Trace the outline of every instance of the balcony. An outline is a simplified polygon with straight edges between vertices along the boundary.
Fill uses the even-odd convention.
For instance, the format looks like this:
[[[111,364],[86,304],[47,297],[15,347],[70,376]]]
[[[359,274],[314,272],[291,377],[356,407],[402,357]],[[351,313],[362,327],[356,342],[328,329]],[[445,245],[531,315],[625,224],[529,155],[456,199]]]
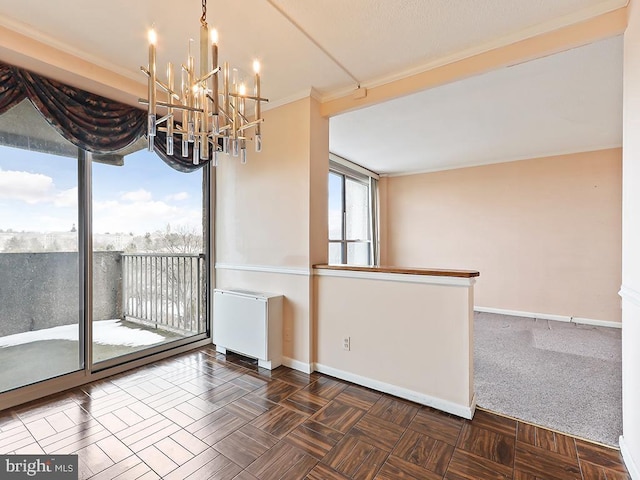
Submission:
[[[99,362],[138,351],[145,348],[206,332],[206,274],[204,254],[178,253],[125,253],[117,251],[93,253],[93,324],[93,363]],[[78,276],[78,254],[74,252],[40,252],[36,253],[0,253],[0,270],[6,280],[0,283],[0,364],[12,366],[0,373],[0,392],[80,369],[80,345],[78,340],[80,329],[80,288]]]

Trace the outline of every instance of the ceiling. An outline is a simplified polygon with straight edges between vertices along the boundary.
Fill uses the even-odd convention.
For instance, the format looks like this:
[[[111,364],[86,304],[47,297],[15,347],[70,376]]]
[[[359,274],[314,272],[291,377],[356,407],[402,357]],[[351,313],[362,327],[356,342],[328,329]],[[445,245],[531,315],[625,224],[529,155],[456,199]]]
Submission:
[[[402,174],[431,171],[616,147],[622,145],[622,36],[609,39],[543,58],[481,75],[334,117],[330,121],[330,147],[332,152],[381,174]]]
[[[220,62],[227,60],[248,72],[255,57],[263,62],[263,92],[274,106],[309,94],[312,87],[322,99],[330,99],[356,88],[358,84],[369,87],[512,42],[624,6],[628,0],[283,0],[209,0],[207,21],[220,32]],[[607,147],[616,133],[599,132],[612,130],[611,99],[616,96],[614,74],[619,73],[621,41],[607,41],[581,53],[579,49],[566,54],[565,60],[543,59],[438,88],[342,116],[331,120],[331,148],[337,153],[384,174],[430,170],[467,164],[535,156],[542,150],[541,143],[545,143],[549,151],[591,149],[580,141],[599,139]],[[146,32],[153,24],[158,33],[158,63],[170,61],[177,65],[185,61],[189,38],[197,35],[201,10],[200,0],[111,0],[102,3],[95,0],[0,0],[0,25],[143,83],[139,67],[147,63]],[[583,131],[563,140],[540,137],[541,126]],[[583,71],[585,57],[596,56],[601,67],[588,70],[598,76],[588,80]],[[372,142],[372,128],[354,128],[355,123],[376,127],[378,145]],[[567,78],[579,79],[578,88],[570,89]],[[583,123],[591,124],[591,129],[577,127]],[[401,131],[393,131],[393,125],[402,125]]]

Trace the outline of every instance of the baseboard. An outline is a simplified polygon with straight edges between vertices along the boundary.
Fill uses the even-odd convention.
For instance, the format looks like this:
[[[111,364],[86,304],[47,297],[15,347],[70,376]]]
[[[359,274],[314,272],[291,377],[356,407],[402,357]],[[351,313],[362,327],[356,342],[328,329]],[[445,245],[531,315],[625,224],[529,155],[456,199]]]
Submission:
[[[424,405],[467,419],[472,419],[474,414],[476,405],[474,396],[470,406],[461,405],[445,400],[384,382],[341,370],[328,366],[317,363],[315,365],[316,371],[347,381],[385,393],[389,394]]]
[[[572,317],[572,322],[578,324],[606,327],[613,328],[622,328],[622,322],[616,322],[601,320],[584,318],[576,317]]]
[[[478,312],[490,313],[513,316],[565,322],[588,325],[615,328],[621,328],[622,326],[621,322],[618,322],[569,316],[530,312],[504,309],[474,306],[474,310]]]
[[[632,480],[640,480],[640,467],[635,463],[633,458],[627,446],[625,441],[624,436],[620,436],[619,440],[620,450],[627,469],[629,473]]]
[[[312,364],[306,363],[287,357],[282,357],[282,365],[304,373],[310,374],[314,371]]]

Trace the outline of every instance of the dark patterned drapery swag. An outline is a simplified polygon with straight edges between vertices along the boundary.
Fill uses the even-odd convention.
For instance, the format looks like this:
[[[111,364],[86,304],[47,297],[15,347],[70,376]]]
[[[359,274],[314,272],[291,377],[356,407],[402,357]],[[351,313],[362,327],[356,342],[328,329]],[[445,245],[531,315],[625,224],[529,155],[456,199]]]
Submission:
[[[27,98],[54,128],[66,139],[81,149],[98,154],[111,154],[130,146],[146,134],[147,120],[145,111],[98,95],[57,82],[28,71],[0,62],[0,115]],[[174,169],[185,172],[193,171],[203,166],[207,161],[203,161],[198,165],[193,165],[191,144],[188,158],[182,157],[180,147],[176,149],[178,153],[171,156],[166,154],[165,136],[156,137],[154,144],[156,152],[161,159]]]

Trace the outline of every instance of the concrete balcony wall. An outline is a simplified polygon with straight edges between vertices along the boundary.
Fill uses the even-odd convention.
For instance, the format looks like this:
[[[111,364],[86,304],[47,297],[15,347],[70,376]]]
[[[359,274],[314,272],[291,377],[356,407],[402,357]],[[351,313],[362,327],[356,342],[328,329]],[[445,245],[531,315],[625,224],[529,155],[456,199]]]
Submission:
[[[79,322],[79,289],[78,256],[77,252],[43,252],[39,253],[0,253],[0,336],[4,336]],[[94,281],[93,290],[93,320],[121,318],[121,252],[95,252],[93,270]]]

